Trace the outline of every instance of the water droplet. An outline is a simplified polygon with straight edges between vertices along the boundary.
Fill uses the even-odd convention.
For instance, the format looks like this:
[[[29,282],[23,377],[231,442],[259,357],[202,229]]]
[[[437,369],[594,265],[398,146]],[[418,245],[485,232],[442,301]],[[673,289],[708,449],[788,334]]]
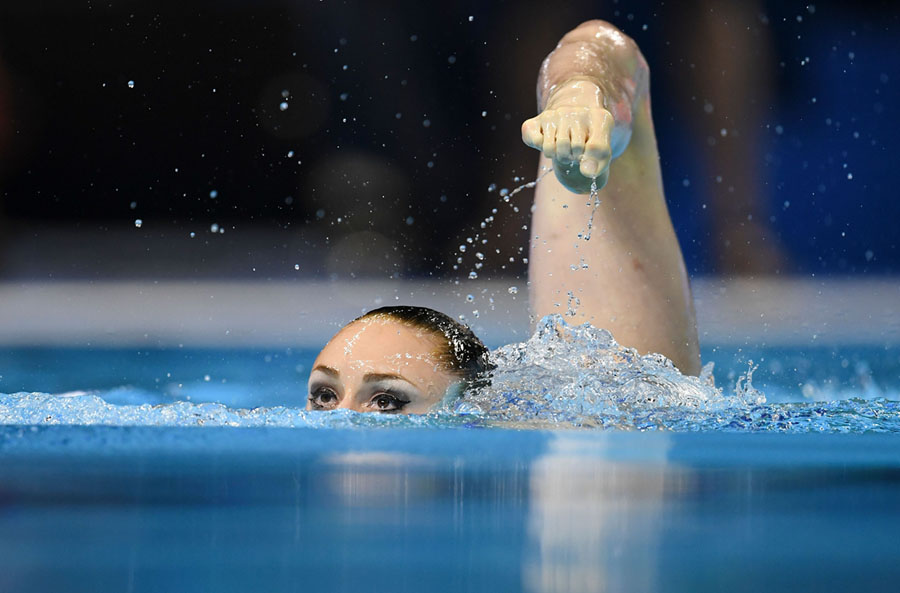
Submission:
[[[288,104],[286,101],[284,101],[279,104],[279,108],[281,111],[285,111],[287,110],[289,105]]]
[[[448,63],[451,64],[455,64],[456,62],[456,56],[454,55],[452,55],[448,57]]]
[[[211,232],[215,233],[219,232],[219,226],[217,223],[213,223],[212,225],[211,223],[210,230]]]
[[[298,264],[294,264],[294,268],[295,270],[299,270],[300,269],[300,265]]]
[[[474,295],[470,294],[467,294],[466,299],[467,302],[474,302]]]
[[[468,277],[470,280],[477,279],[478,277],[477,273],[475,271],[471,271],[468,276]]]
[[[410,216],[408,216],[405,220],[406,224],[409,226],[413,225],[415,221],[414,222],[414,217]]]
[[[294,152],[293,150],[289,150],[287,154],[287,158],[291,158],[294,156]]]
[[[423,127],[427,127],[426,128],[430,127],[431,123],[432,122],[428,119],[424,119],[422,123]]]
[[[129,206],[132,210],[136,209],[137,205],[137,203],[136,201],[132,201]]]
[[[466,250],[466,245],[460,245],[459,247],[459,251],[461,252],[465,252]]]
[[[133,89],[135,85],[135,84],[134,80],[129,80],[127,84],[128,88]]]
[[[518,293],[518,287],[514,286],[510,286],[508,289],[508,293],[514,295]]]
[[[468,16],[468,20],[469,22],[473,22],[474,20],[474,16],[470,16],[472,15]]]
[[[497,185],[495,183],[491,183],[488,187],[487,190],[488,192],[492,192],[496,190],[497,189]]]
[[[205,382],[209,382],[211,379],[210,375],[205,375],[203,379]]]
[[[475,255],[478,260],[484,260],[484,254],[480,252],[476,252],[476,254]]]
[[[211,190],[209,193],[209,197],[213,199],[217,198],[218,194],[217,190]]]
[[[487,111],[482,111],[481,114],[482,117],[486,117],[487,115]]]
[[[509,194],[509,190],[506,188],[502,188],[499,193],[500,196],[503,197],[507,196]]]
[[[350,95],[346,92],[344,92],[339,95],[339,99],[342,101],[346,101],[349,96]]]
[[[142,219],[138,218],[139,219],[135,219],[134,223],[136,228],[141,228],[143,223]]]
[[[191,231],[189,234],[190,238],[195,238],[196,234],[195,232]]]
[[[290,96],[290,92],[286,89],[285,89],[281,91],[281,96],[286,99],[287,98]]]

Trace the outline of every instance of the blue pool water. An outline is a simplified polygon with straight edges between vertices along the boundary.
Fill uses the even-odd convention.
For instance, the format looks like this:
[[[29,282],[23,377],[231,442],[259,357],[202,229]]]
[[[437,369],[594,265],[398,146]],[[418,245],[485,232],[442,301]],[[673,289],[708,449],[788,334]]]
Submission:
[[[900,349],[884,345],[764,348],[706,347],[703,359],[715,361],[716,392],[698,383],[682,384],[656,361],[631,360],[610,375],[589,365],[596,385],[581,385],[584,360],[574,376],[552,365],[572,358],[563,341],[549,343],[554,356],[536,359],[517,354],[521,372],[499,375],[494,408],[473,397],[473,406],[416,418],[303,411],[304,385],[314,351],[291,349],[263,350],[6,348],[0,355],[0,591],[424,591],[896,591],[900,563]],[[733,390],[753,359],[756,368],[749,391]],[[627,364],[646,370],[653,382],[633,382]],[[561,396],[562,406],[547,403],[542,384]],[[554,372],[535,375],[535,360]],[[597,384],[613,384],[612,397]]]
[[[0,428],[0,461],[4,478],[0,486],[0,590],[7,591],[547,591],[895,591],[900,573],[900,452],[896,435],[816,435],[441,429],[130,428],[57,426]]]

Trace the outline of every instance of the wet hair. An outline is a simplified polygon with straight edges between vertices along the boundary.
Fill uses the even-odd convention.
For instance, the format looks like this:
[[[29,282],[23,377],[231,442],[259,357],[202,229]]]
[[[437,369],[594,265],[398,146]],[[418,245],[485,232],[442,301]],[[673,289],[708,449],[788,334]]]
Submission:
[[[490,371],[494,368],[489,359],[489,351],[469,327],[438,311],[426,307],[408,306],[388,306],[372,310],[353,321],[359,321],[371,318],[389,318],[409,327],[427,332],[440,340],[441,346],[437,354],[441,364],[445,370],[457,375],[464,381],[466,390],[490,384]]]

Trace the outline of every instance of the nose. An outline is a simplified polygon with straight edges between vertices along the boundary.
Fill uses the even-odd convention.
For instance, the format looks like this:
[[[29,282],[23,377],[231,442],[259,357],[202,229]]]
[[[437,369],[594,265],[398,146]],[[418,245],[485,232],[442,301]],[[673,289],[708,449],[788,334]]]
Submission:
[[[337,409],[346,409],[358,412],[362,411],[360,407],[356,400],[356,398],[352,396],[352,392],[348,392],[336,408]]]

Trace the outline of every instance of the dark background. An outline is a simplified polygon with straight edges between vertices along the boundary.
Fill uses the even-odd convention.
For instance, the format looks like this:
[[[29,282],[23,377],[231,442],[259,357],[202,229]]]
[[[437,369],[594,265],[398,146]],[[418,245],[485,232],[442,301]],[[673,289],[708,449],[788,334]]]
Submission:
[[[486,277],[522,273],[530,191],[504,203],[499,192],[535,178],[537,154],[521,144],[519,126],[536,112],[534,86],[539,63],[564,33],[589,17],[607,18],[637,40],[651,65],[654,111],[668,201],[691,274],[895,274],[900,266],[897,233],[898,71],[898,7],[889,2],[743,3],[703,1],[683,3],[537,2],[453,3],[334,1],[51,2],[4,2],[0,10],[0,278],[133,277],[445,276],[468,273],[470,260],[453,270],[459,245],[497,208],[488,230]],[[736,78],[749,84],[725,109],[707,86],[734,87]],[[748,44],[736,50],[719,31],[751,31]],[[732,246],[747,235],[743,252]]]

